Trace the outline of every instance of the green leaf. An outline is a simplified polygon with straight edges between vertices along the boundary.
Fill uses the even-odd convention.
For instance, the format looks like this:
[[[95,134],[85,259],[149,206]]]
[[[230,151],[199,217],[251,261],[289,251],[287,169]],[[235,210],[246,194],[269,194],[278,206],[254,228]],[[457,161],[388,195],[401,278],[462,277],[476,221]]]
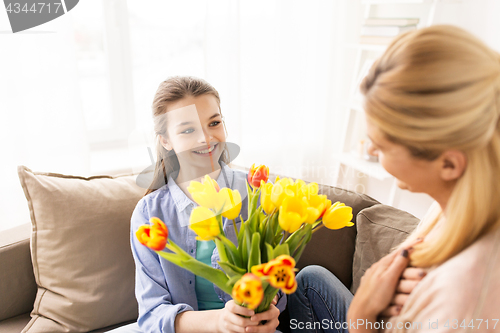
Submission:
[[[177,265],[182,267],[182,261],[186,259],[181,255],[180,255],[173,253],[169,253],[162,251],[156,251],[156,253],[165,259]]]
[[[231,294],[232,290],[227,285],[228,278],[225,273],[220,270],[207,265],[196,260],[192,258],[191,260],[186,260],[182,262],[182,267],[188,270],[196,275],[200,276],[213,283],[226,293]]]
[[[246,223],[240,218],[242,222],[240,224],[240,229],[238,233],[237,240],[238,238],[238,246],[241,246],[246,226]]]
[[[251,215],[247,222],[247,226],[251,234],[252,234],[257,231],[257,214],[259,214],[255,211],[251,211]],[[250,211],[249,212],[250,214]]]
[[[270,244],[266,243],[265,242],[266,252],[266,257],[264,262],[268,262],[274,259],[273,252],[273,248]]]
[[[285,241],[289,246],[290,253],[294,253],[296,249],[302,241],[304,237],[308,232],[310,233],[312,229],[312,225],[307,223],[303,225],[296,231]]]
[[[277,289],[269,285],[268,286],[264,288],[264,297],[261,303],[257,308],[254,313],[259,313],[268,310],[273,299],[278,292],[279,289]]]
[[[275,248],[274,247],[273,254],[273,259],[281,255],[286,254],[284,255],[289,255],[289,249],[288,244],[284,243],[279,245]]]
[[[231,263],[237,266],[241,267],[242,263],[240,255],[238,250],[236,246],[230,240],[225,237],[221,235],[218,236],[221,242],[223,243],[226,250],[227,256]]]
[[[247,247],[248,249],[247,242],[249,241],[249,237],[247,237],[248,231],[245,227],[244,232],[242,238],[242,240],[238,247],[242,261],[242,267],[245,268],[247,267],[248,259],[248,255],[249,253]]]
[[[173,263],[189,271],[194,274],[202,277],[215,284],[222,290],[227,293],[231,294],[231,289],[226,286],[228,278],[225,273],[220,270],[207,265],[189,256],[188,255],[189,259],[184,259],[182,255],[160,251],[156,251],[160,256]]]
[[[256,265],[260,265],[261,263],[260,242],[260,234],[256,231],[252,236],[251,246],[249,258],[247,271],[251,273],[251,268]]]
[[[226,273],[229,277],[233,277],[233,276],[237,275],[241,276],[246,273],[246,270],[243,269],[227,262],[219,261],[218,263],[221,267]]]
[[[230,278],[229,279],[227,283],[226,283],[228,287],[230,287],[232,291],[232,288],[233,288],[235,283],[239,280],[240,280],[243,275],[235,275]]]
[[[293,256],[296,262],[297,264],[302,254],[305,249],[306,246],[311,239],[312,235],[312,230],[309,230],[309,231],[305,236],[302,242],[296,250]]]
[[[229,261],[228,260],[227,254],[225,248],[223,244],[220,240],[216,238],[215,241],[214,239],[221,261],[225,262]]]

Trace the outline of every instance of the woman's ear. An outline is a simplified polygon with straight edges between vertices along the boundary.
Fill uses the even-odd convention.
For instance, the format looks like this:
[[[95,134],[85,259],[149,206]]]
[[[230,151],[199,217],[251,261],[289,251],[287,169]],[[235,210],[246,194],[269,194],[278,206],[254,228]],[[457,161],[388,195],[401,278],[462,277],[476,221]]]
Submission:
[[[160,142],[165,149],[169,151],[172,150],[172,147],[168,140],[164,137],[160,135],[159,138],[160,138]]]
[[[440,157],[441,163],[441,167],[440,174],[442,179],[446,181],[452,181],[457,179],[461,177],[466,168],[467,164],[467,159],[464,153],[460,151],[456,150],[449,150],[442,153]]]

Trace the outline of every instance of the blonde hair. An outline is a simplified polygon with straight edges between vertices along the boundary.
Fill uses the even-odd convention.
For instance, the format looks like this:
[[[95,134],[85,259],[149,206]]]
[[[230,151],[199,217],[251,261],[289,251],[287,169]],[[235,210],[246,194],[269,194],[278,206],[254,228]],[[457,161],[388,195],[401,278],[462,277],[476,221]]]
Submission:
[[[154,129],[156,136],[156,149],[157,157],[153,176],[153,180],[145,194],[146,195],[153,192],[167,183],[169,174],[179,169],[180,167],[178,159],[174,151],[168,151],[162,146],[160,136],[168,137],[167,128],[167,119],[166,114],[168,105],[181,99],[190,96],[195,97],[203,95],[211,95],[215,97],[221,112],[219,94],[215,88],[203,79],[190,76],[176,76],[169,78],[161,83],[158,88],[155,95],[152,106],[154,125]],[[229,165],[229,155],[226,144],[220,159],[220,160]]]
[[[485,234],[500,226],[500,55],[469,33],[457,27],[441,25],[406,33],[396,38],[381,57],[376,61],[363,81],[360,88],[365,97],[365,108],[367,116],[389,140],[407,147],[414,157],[433,160],[446,150],[452,149],[462,151],[467,159],[466,169],[457,181],[446,207],[446,219],[436,240],[417,245],[412,255],[412,266],[427,267],[442,263],[466,248]],[[437,217],[424,228],[412,234],[410,238],[426,236],[437,223]]]

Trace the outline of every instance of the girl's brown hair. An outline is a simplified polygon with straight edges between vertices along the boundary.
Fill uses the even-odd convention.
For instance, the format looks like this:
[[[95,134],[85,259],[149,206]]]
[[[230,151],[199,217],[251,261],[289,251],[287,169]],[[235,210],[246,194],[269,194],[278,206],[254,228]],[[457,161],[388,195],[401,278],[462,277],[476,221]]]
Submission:
[[[160,136],[165,138],[168,137],[167,130],[167,122],[166,111],[169,104],[177,101],[189,96],[194,97],[208,94],[216,98],[220,110],[220,99],[219,94],[215,88],[203,79],[190,76],[176,76],[167,79],[160,84],[155,95],[152,106],[155,136],[156,136],[156,147],[157,157],[154,170],[153,179],[145,195],[152,193],[167,183],[169,175],[180,168],[178,158],[173,150],[168,151],[161,145]],[[227,148],[225,148],[221,156],[220,160],[229,165]]]

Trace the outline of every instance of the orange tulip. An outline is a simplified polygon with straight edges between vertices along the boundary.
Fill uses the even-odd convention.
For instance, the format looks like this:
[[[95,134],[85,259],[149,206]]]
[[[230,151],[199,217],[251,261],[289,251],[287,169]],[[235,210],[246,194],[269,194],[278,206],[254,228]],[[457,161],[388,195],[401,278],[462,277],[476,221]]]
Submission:
[[[249,184],[254,188],[259,188],[261,185],[261,180],[265,181],[266,183],[269,177],[269,169],[268,167],[264,165],[260,165],[256,168],[254,163],[249,171],[247,178]]]
[[[246,273],[235,284],[232,291],[232,296],[234,300],[238,303],[243,305],[252,310],[258,307],[263,299],[264,293],[261,280],[255,275],[250,273]]]
[[[295,260],[290,255],[281,255],[265,264],[253,266],[251,270],[253,274],[259,277],[267,277],[269,284],[276,288],[280,288],[284,293],[289,294],[293,293],[297,288],[297,284],[294,271],[295,265]]]
[[[164,249],[166,245],[168,237],[168,230],[166,226],[163,221],[155,217],[151,217],[150,221],[153,225],[144,225],[140,226],[136,232],[136,236],[140,243],[156,251],[160,251]]]

